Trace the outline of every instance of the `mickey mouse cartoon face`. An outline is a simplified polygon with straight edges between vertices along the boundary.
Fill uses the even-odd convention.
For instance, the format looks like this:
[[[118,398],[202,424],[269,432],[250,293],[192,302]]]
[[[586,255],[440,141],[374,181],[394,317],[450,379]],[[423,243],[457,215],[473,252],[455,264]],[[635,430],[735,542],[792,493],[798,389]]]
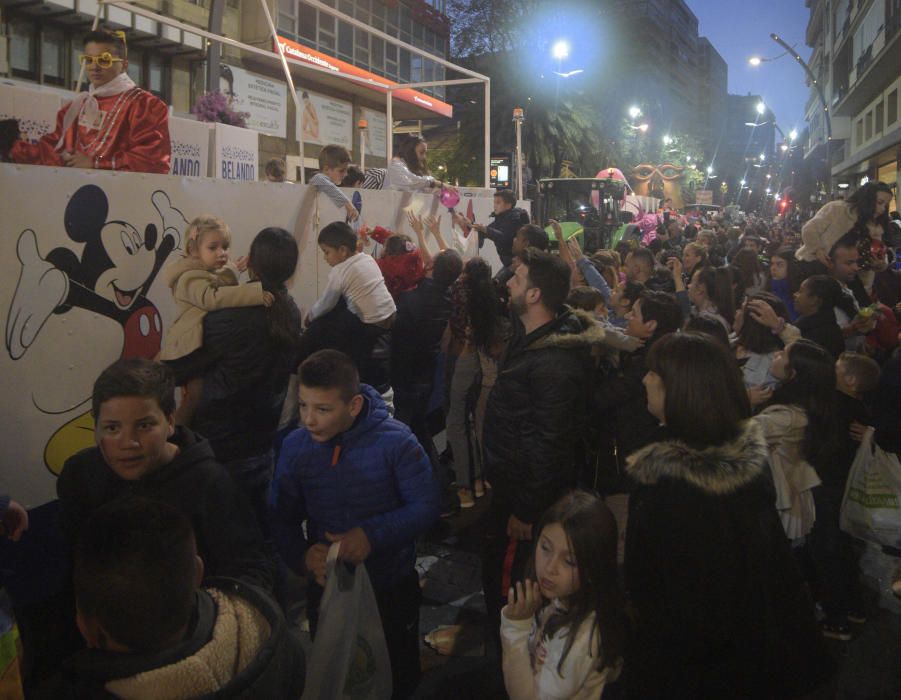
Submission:
[[[157,228],[149,224],[142,235],[135,227],[125,221],[113,221],[105,224],[101,229],[99,235],[100,246],[108,258],[110,266],[98,276],[93,288],[96,294],[111,301],[120,309],[128,309],[135,301],[148,279],[148,272],[154,268],[156,261]]]

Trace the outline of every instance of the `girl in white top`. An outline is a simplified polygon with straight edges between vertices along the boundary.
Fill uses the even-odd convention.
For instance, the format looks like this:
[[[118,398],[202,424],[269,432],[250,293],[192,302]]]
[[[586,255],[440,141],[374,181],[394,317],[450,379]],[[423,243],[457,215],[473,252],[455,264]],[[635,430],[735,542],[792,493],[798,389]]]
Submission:
[[[426,160],[427,142],[421,137],[407,134],[399,144],[398,150],[389,164],[382,188],[411,192],[428,192],[444,186],[443,182],[431,176]]]
[[[583,491],[575,491],[562,498],[547,510],[534,532],[538,533],[527,579],[509,590],[508,601],[501,614],[504,682],[511,700],[595,700],[600,697],[606,683],[615,681],[620,673],[625,624],[623,599],[617,581],[617,525],[612,513],[600,499]]]

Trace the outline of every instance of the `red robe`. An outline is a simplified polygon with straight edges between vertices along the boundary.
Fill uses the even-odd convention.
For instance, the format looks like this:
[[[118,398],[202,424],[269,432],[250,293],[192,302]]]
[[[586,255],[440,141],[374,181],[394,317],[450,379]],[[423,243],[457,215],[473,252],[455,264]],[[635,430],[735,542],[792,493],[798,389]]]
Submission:
[[[77,119],[66,132],[63,148],[58,152],[56,146],[62,133],[64,117],[71,103],[63,106],[58,113],[56,131],[45,135],[35,145],[21,140],[15,142],[10,152],[11,161],[18,163],[64,166],[61,151],[80,152],[93,157],[95,169],[168,174],[170,167],[171,147],[168,126],[168,108],[162,101],[143,89],[134,88],[121,94],[96,98],[104,119],[99,125],[79,124]]]

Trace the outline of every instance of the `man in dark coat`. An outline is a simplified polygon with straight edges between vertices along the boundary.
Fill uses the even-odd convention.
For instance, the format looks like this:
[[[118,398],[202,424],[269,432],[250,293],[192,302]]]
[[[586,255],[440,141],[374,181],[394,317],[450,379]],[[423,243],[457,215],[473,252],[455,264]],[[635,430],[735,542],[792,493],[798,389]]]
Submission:
[[[485,420],[485,477],[493,486],[493,495],[483,554],[483,582],[490,625],[493,630],[508,588],[528,556],[534,527],[544,510],[576,484],[578,442],[585,413],[591,365],[589,348],[603,340],[604,331],[590,315],[573,312],[563,304],[569,289],[570,269],[559,257],[529,248],[521,254],[521,262],[509,282],[511,316],[518,318],[517,330],[499,367],[497,381],[488,401]]]

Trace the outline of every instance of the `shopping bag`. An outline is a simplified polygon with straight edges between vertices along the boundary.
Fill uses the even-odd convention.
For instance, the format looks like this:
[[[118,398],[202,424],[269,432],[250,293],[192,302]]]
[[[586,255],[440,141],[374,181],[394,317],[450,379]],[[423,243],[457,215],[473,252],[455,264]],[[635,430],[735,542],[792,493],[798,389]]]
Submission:
[[[901,464],[895,454],[884,451],[873,441],[874,428],[868,428],[857,452],[849,474],[842,505],[840,525],[843,530],[855,537],[877,544],[901,548]]]
[[[320,606],[318,627],[308,667],[307,678],[302,700],[388,700],[392,694],[391,668],[376,600],[364,565],[353,567],[337,560],[340,542],[332,544],[328,552],[326,582]]]

